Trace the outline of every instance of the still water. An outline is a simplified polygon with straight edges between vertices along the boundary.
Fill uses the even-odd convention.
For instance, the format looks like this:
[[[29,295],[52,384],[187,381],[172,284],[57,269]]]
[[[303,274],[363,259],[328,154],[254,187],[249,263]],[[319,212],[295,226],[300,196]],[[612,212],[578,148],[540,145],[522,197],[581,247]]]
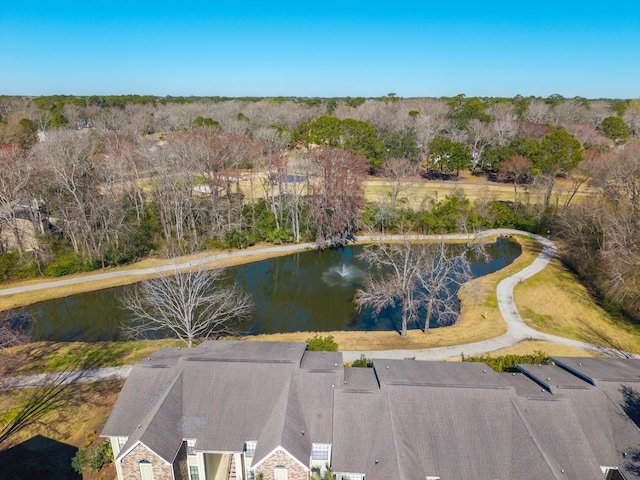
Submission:
[[[358,256],[364,247],[354,246],[317,252],[303,252],[227,269],[228,281],[235,281],[252,295],[255,306],[253,319],[240,325],[240,330],[249,334],[308,331],[357,330],[395,330],[399,328],[399,309],[388,309],[376,317],[367,308],[359,313],[353,303],[354,291],[362,285],[368,267]],[[133,287],[125,286],[81,294],[35,304],[24,309],[35,317],[31,335],[38,340],[74,341],[120,340],[120,325],[127,320],[127,312],[120,308],[118,298],[124,290]],[[473,275],[477,277],[493,272],[511,263],[522,251],[517,243],[502,238],[487,247],[488,258],[470,258]],[[432,322],[431,328],[438,326]],[[421,325],[411,325],[417,329]]]

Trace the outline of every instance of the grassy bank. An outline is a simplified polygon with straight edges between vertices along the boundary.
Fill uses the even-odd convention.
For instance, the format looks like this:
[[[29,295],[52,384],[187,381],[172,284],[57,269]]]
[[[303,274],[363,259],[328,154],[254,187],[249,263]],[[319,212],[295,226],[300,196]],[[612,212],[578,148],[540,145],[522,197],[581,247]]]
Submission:
[[[640,353],[640,325],[631,322],[624,318],[616,317],[599,306],[584,286],[578,281],[577,277],[564,266],[558,257],[555,257],[545,269],[530,279],[516,286],[514,293],[515,302],[525,323],[539,331],[635,353]]]

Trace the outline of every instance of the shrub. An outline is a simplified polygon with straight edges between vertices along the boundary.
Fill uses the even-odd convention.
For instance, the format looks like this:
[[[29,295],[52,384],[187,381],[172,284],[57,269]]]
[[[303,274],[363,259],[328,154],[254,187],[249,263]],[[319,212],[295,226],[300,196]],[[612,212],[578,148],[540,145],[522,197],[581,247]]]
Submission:
[[[31,277],[38,275],[38,269],[37,264],[31,256],[27,255],[20,256],[17,252],[13,251],[5,254],[0,254],[0,281],[12,280]]]
[[[373,366],[373,361],[367,358],[362,353],[359,359],[354,361],[352,365],[353,367],[358,368],[372,368]]]
[[[72,460],[72,466],[75,471],[81,474],[86,470],[92,470],[97,471],[105,465],[113,460],[113,453],[109,441],[107,440],[100,443],[87,445],[80,448]]]
[[[312,351],[338,351],[338,344],[334,341],[334,337],[330,335],[326,337],[322,337],[316,334],[313,338],[306,339],[307,345],[307,350]]]
[[[516,372],[518,371],[516,367],[517,364],[550,364],[547,354],[541,351],[536,351],[530,355],[507,355],[495,357],[491,357],[491,355],[481,356],[466,357],[462,354],[462,361],[469,362],[484,362],[496,372]]]
[[[58,256],[48,264],[44,270],[44,275],[47,276],[57,277],[90,270],[90,266],[85,263],[82,258],[77,256],[72,253],[63,253]]]

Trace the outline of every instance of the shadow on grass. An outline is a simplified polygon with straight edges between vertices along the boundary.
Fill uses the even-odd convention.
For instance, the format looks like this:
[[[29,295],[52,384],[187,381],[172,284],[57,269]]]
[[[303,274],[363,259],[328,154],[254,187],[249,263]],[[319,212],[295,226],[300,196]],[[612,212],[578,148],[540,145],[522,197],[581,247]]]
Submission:
[[[48,479],[67,480],[81,480],[82,476],[75,472],[71,466],[71,460],[79,449],[75,447],[40,435],[38,435],[11,448],[0,452],[0,478],[18,480]]]
[[[78,400],[74,398],[68,385],[82,382],[83,378],[87,375],[87,371],[95,368],[102,364],[98,354],[84,358],[77,358],[68,364],[66,369],[60,372],[48,374],[45,378],[42,386],[33,387],[28,389],[28,393],[20,405],[13,414],[5,416],[0,425],[0,448],[15,435],[26,428],[38,423],[45,416],[63,407],[67,408],[72,407]]]
[[[585,341],[605,347],[609,348],[616,351],[623,357],[628,357],[624,350],[623,346],[621,344],[617,343],[610,337],[605,335],[601,332],[595,329],[592,325],[588,323],[583,321],[581,322],[586,333],[591,335],[593,339],[586,339]]]

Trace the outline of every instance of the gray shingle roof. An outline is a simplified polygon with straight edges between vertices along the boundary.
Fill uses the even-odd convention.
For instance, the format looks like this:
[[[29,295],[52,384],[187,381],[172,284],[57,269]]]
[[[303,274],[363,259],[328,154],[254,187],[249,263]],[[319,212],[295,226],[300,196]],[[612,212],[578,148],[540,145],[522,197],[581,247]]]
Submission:
[[[568,371],[555,365],[518,365],[518,369],[537,383],[554,394],[560,393],[562,390],[571,389],[580,389],[584,390],[593,389],[592,385],[586,382],[581,378],[574,375]]]
[[[585,378],[595,384],[599,381],[602,382],[640,382],[640,359],[606,358],[586,358],[564,357],[549,357],[555,364]]]
[[[246,441],[258,441],[253,464],[280,446],[305,466],[309,464],[312,443],[332,443],[332,468],[334,472],[366,474],[367,480],[424,480],[425,476],[440,476],[443,480],[464,478],[577,479],[603,478],[599,466],[620,466],[627,478],[640,478],[640,362],[616,359],[556,359],[556,366],[521,366],[523,374],[498,374],[482,363],[374,360],[374,368],[343,368],[340,352],[305,352],[303,343],[207,342],[195,349],[164,349],[134,367],[103,431],[103,436],[129,436],[122,455],[140,441],[170,463],[184,439],[196,439],[196,450],[207,452],[241,452]]]
[[[398,459],[395,442],[394,431],[386,396],[379,392],[367,392],[336,389],[334,400],[333,442],[332,455],[332,468],[334,472],[347,473],[366,473],[367,480],[396,479],[402,478],[398,466]]]
[[[484,363],[441,362],[406,360],[374,360],[374,366],[381,385],[403,385],[426,386],[453,387],[484,388],[508,388],[503,379]]]

